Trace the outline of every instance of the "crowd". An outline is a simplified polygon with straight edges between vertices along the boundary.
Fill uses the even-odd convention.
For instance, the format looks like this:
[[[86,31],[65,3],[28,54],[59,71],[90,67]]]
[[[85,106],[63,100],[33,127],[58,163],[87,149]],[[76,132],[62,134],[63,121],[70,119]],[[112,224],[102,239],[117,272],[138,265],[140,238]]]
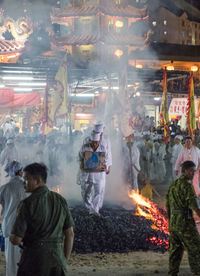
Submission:
[[[5,122],[0,129],[0,156],[1,172],[0,203],[2,207],[2,230],[5,238],[6,276],[19,275],[66,275],[66,260],[69,259],[73,244],[73,221],[65,199],[60,194],[50,191],[66,182],[65,172],[70,163],[77,163],[77,182],[80,186],[83,203],[89,215],[100,216],[104,198],[106,177],[112,170],[112,158],[111,143],[109,137],[105,135],[105,125],[101,122],[96,124],[84,134],[77,131],[68,136],[65,131],[55,130],[43,137],[38,127],[31,132],[19,132],[13,120],[8,115]],[[195,210],[199,216],[200,212],[196,199],[200,193],[199,182],[200,153],[199,146],[199,136],[197,130],[194,141],[187,133],[182,132],[176,121],[170,125],[170,136],[167,145],[163,139],[163,128],[154,128],[153,119],[146,120],[146,126],[141,132],[138,128],[129,137],[123,138],[118,131],[113,131],[111,142],[114,138],[119,140],[120,161],[125,183],[129,183],[132,189],[136,191],[141,190],[141,181],[139,177],[142,173],[146,180],[163,185],[173,183],[168,190],[167,207],[170,224],[174,226],[176,222],[170,222],[175,214],[186,215],[179,208]],[[176,229],[171,226],[170,233],[173,239],[170,246],[170,263],[171,275],[176,275],[180,264],[176,261],[182,259],[183,248],[178,250],[176,246],[181,246],[182,233],[177,236]],[[200,244],[199,238],[194,225],[190,229],[194,235],[194,242],[188,245],[188,235],[182,241],[185,245],[191,259],[194,254],[190,251],[192,246],[196,245]],[[186,190],[184,197],[177,194],[192,180],[194,190],[191,184]],[[190,263],[192,271],[199,273],[199,266],[196,261]],[[197,246],[195,246],[195,260],[200,256]],[[173,184],[177,183],[173,193]]]

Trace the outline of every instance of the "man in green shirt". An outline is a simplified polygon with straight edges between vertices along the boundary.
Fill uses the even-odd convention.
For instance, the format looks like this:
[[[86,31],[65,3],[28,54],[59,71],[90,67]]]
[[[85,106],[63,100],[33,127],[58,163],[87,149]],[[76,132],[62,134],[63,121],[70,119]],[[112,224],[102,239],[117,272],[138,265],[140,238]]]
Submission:
[[[182,165],[182,175],[175,181],[170,185],[167,196],[166,201],[166,205],[168,214],[169,222],[170,241],[169,258],[169,275],[174,276],[178,275],[180,265],[183,255],[185,249],[187,250],[190,267],[192,272],[196,275],[200,275],[200,236],[197,229],[193,215],[194,210],[200,218],[200,210],[197,203],[197,198],[192,184],[192,180],[194,175],[195,169],[195,164],[191,161],[185,161]]]
[[[60,195],[49,190],[45,185],[47,177],[47,169],[45,165],[37,163],[33,163],[24,168],[25,191],[32,194],[20,203],[17,212],[16,220],[11,233],[10,240],[14,245],[21,245],[23,242],[23,250],[17,274],[19,276],[51,276],[49,275],[64,276],[67,272],[67,261],[70,256],[73,244],[74,235],[73,228],[74,223],[69,210],[65,199]]]

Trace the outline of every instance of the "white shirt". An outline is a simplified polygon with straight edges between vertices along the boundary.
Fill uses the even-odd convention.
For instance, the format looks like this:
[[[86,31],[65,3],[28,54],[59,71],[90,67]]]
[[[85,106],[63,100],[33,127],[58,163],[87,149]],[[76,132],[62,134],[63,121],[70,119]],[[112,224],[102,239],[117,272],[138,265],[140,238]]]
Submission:
[[[2,205],[2,209],[1,214],[3,218],[2,225],[2,230],[4,237],[9,237],[11,233],[13,225],[15,221],[16,217],[16,211],[19,204],[21,200],[23,200],[26,196],[25,190],[24,189],[24,185],[22,180],[19,176],[15,176],[6,184],[1,186],[0,189],[0,204]]]
[[[175,164],[180,152],[183,148],[182,144],[180,142],[179,144],[175,144],[172,148],[172,152],[170,153],[172,153],[171,162],[173,164]]]
[[[178,156],[174,169],[175,171],[179,171],[180,168],[182,163],[188,160],[190,160],[194,162],[196,167],[196,170],[199,166],[200,162],[200,151],[197,147],[193,146],[192,147],[191,149],[186,149],[188,148],[183,147]]]

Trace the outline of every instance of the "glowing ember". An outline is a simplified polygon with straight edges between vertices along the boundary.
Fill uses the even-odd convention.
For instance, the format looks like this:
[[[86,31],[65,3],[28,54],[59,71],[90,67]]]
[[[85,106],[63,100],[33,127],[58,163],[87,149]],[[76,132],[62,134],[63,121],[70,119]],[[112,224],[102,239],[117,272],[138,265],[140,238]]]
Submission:
[[[60,187],[56,187],[51,190],[57,193],[61,194],[61,188]]]
[[[137,191],[132,190],[129,194],[129,197],[132,198],[137,205],[137,210],[136,215],[142,216],[146,218],[147,219],[152,220],[152,229],[158,230],[165,233],[165,234],[169,234],[168,227],[168,220],[161,213],[157,205],[150,201],[146,198],[136,192]],[[169,242],[168,240],[158,239],[155,237],[153,237],[149,239],[152,243],[154,243],[158,245],[162,245],[164,242],[167,249],[169,246]]]

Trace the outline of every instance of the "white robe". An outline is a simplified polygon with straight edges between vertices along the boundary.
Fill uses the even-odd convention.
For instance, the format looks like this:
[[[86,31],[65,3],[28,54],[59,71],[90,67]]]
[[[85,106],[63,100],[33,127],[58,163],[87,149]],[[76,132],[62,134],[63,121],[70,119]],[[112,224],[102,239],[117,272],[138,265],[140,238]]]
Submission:
[[[19,202],[25,198],[26,196],[24,189],[24,187],[23,182],[19,176],[15,176],[6,184],[0,187],[0,204],[2,205],[2,209],[1,214],[3,219],[2,222],[2,229],[3,235],[5,238],[5,246],[6,268],[6,276],[16,276],[18,267],[17,264],[19,262],[20,256],[20,248],[17,246],[12,245],[9,240],[9,237],[11,233],[13,225],[15,221],[16,216],[16,212]]]
[[[85,206],[90,212],[91,213],[99,213],[99,209],[103,206],[103,202],[105,189],[105,179],[106,173],[104,172],[86,172],[83,170],[81,170],[81,190],[83,199]],[[86,144],[84,145],[83,145],[79,153],[80,162],[83,162],[84,154],[85,151],[93,151],[93,150],[90,145],[91,144]],[[99,144],[98,148],[97,148],[96,152],[105,152],[105,165],[108,166],[108,153],[105,148],[102,144]]]
[[[173,175],[173,178],[174,180],[177,179],[177,178],[174,168],[178,157],[180,152],[183,148],[182,144],[180,142],[179,144],[175,144],[172,148],[171,155],[172,153],[171,161],[172,167],[173,173],[172,171]]]
[[[183,147],[183,148],[180,152],[177,159],[174,169],[175,171],[179,171],[179,175],[180,174],[181,168],[181,164],[185,161],[189,160],[193,161],[195,165],[195,169],[198,169],[199,169],[200,165],[200,151],[197,147],[193,146],[192,147],[189,151],[187,148]],[[197,195],[200,195],[199,177],[199,170],[197,170],[195,173],[193,180],[193,184],[195,191]]]

